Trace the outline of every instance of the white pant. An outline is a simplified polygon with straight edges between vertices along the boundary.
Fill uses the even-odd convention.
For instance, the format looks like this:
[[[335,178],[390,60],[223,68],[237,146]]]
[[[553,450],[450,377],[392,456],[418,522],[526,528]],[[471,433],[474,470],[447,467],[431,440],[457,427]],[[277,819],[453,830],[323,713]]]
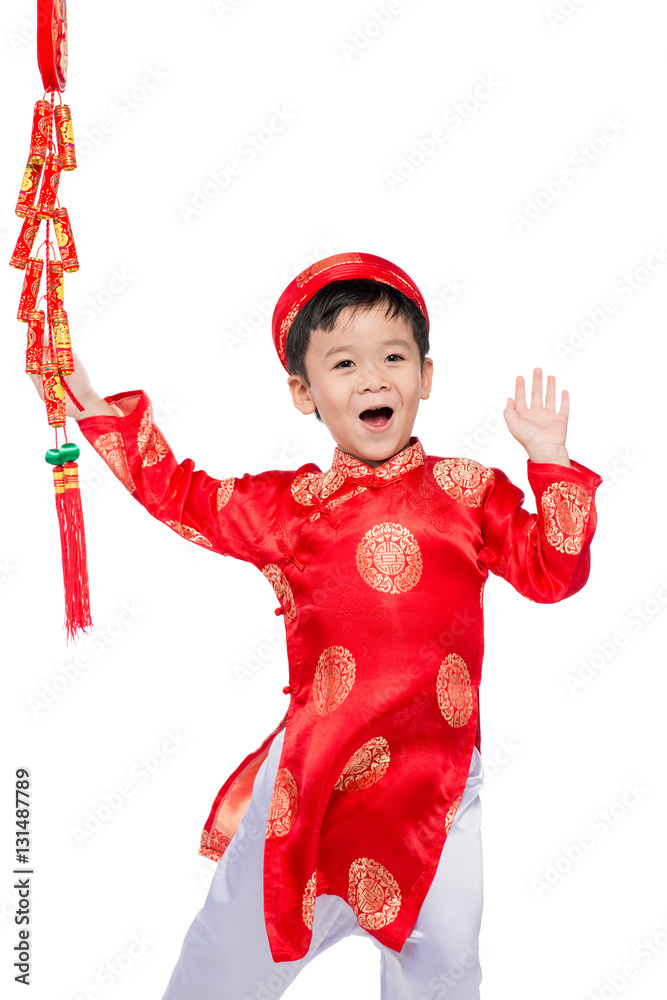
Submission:
[[[285,730],[274,739],[268,756],[258,772],[249,805],[234,836],[217,867],[205,902],[186,934],[179,959],[162,1000],[278,1000],[301,970],[317,955],[350,933],[367,937],[381,950],[381,1000],[478,1000],[481,971],[477,952],[483,902],[480,792],[483,780],[483,764],[475,747],[465,791],[444,846],[436,874],[423,903],[416,924],[399,953],[383,945],[361,928],[350,905],[338,896],[324,894],[316,898],[311,946],[307,954],[297,961],[275,963],[271,955],[264,921],[263,902],[263,851],[269,808]]]

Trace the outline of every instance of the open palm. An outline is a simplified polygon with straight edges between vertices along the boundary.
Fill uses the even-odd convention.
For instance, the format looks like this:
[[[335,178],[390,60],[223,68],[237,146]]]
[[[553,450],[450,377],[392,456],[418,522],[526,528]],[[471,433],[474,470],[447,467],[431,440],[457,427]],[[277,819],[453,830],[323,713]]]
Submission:
[[[546,396],[543,404],[543,391],[542,368],[534,368],[530,406],[527,405],[524,380],[522,376],[517,376],[515,394],[515,399],[509,397],[504,412],[506,423],[511,433],[528,451],[554,447],[562,447],[565,443],[569,409],[569,395],[567,390],[562,390],[560,411],[556,411],[556,383],[555,376],[549,375],[547,379]]]

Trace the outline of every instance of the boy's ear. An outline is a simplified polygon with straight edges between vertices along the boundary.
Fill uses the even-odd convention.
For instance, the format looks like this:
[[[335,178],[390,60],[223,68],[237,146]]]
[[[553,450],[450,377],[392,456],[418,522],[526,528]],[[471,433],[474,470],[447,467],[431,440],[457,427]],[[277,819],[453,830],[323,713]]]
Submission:
[[[431,392],[433,369],[433,362],[430,357],[426,357],[424,360],[421,371],[421,399],[428,398]]]
[[[302,414],[309,414],[315,412],[316,406],[309,389],[305,382],[299,376],[293,375],[288,376],[288,384],[293,400],[295,406]]]

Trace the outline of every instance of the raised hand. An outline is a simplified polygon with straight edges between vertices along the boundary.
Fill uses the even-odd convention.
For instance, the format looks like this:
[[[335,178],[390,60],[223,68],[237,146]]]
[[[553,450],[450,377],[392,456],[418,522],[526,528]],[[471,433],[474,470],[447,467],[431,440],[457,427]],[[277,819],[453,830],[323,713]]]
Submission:
[[[546,396],[543,404],[543,391],[542,368],[534,368],[530,406],[527,405],[523,376],[517,376],[515,394],[515,398],[509,397],[504,412],[504,416],[510,433],[524,446],[531,461],[564,465],[569,467],[570,463],[565,444],[569,407],[569,394],[567,390],[562,390],[560,410],[556,411],[556,379],[550,374],[547,379]]]

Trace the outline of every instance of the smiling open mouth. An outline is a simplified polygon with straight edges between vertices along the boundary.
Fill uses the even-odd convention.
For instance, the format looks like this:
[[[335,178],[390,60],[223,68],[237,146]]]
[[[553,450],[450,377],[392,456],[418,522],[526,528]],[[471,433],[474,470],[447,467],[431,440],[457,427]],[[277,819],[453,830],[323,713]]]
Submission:
[[[386,425],[392,417],[393,409],[389,407],[384,406],[367,409],[360,414],[360,419],[373,428],[380,428]]]

